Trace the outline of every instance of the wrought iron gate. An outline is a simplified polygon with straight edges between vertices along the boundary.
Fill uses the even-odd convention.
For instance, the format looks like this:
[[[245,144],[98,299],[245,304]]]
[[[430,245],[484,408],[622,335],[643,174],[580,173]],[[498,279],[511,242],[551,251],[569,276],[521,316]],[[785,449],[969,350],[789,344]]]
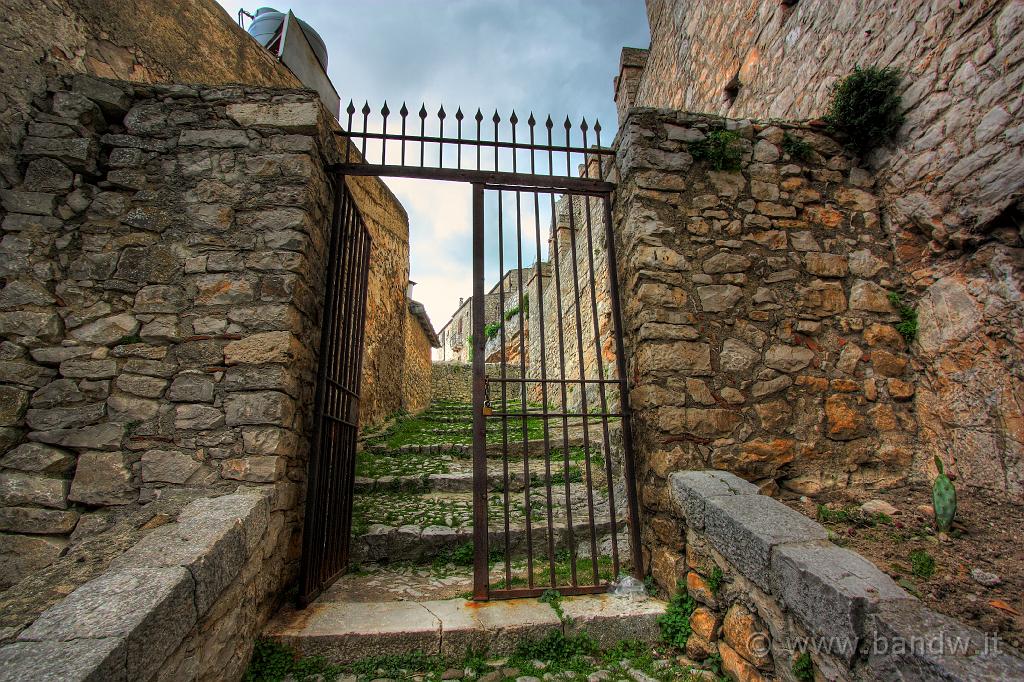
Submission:
[[[341,175],[336,175],[335,184],[336,199],[330,232],[325,302],[323,311],[315,403],[314,435],[308,470],[302,561],[300,570],[299,597],[302,603],[310,602],[347,567],[350,541],[366,300],[371,238]]]
[[[385,102],[378,119],[367,103],[361,108],[361,130],[355,130],[356,108],[350,101],[343,140],[347,142],[339,172],[351,175],[395,176],[467,182],[473,185],[473,332],[474,599],[536,596],[551,588],[570,594],[606,591],[610,580],[625,571],[642,577],[638,511],[610,200],[615,185],[606,178],[615,152],[601,145],[601,123],[592,127],[597,144],[590,146],[588,122],[564,122],[564,143],[556,143],[552,118],[539,125],[532,113],[525,122],[525,136],[514,111],[505,123],[495,111],[486,136],[482,111],[467,118],[459,108],[454,116],[455,136],[445,134],[446,111],[440,107],[428,135],[425,105],[412,117],[404,103],[388,130],[390,110]],[[515,243],[514,276],[511,280],[504,255]],[[488,267],[496,260],[497,284],[487,293]],[[533,242],[534,264],[524,268],[524,245]],[[543,264],[542,229],[549,229],[548,262]]]

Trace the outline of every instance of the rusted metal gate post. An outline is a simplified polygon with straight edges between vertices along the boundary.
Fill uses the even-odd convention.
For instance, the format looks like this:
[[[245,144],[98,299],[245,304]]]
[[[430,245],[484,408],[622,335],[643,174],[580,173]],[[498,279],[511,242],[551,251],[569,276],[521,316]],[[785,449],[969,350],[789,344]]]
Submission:
[[[347,569],[349,554],[366,303],[371,239],[358,209],[345,184],[343,175],[335,175],[335,203],[329,242],[325,299],[323,311],[314,410],[314,430],[308,470],[302,557],[299,584],[299,602],[307,604]]]

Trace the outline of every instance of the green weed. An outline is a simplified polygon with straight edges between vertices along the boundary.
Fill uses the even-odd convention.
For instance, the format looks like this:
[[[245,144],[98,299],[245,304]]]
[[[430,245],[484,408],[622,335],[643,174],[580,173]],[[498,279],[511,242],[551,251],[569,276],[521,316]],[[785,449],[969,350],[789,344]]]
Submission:
[[[832,128],[845,134],[851,148],[861,155],[892,140],[904,121],[900,92],[901,72],[896,68],[861,67],[857,65],[852,73],[835,84],[832,89],[832,98],[825,118]]]
[[[738,144],[739,136],[735,131],[719,130],[708,134],[704,140],[693,142],[688,145],[688,150],[695,160],[703,161],[716,170],[739,170],[742,157],[742,150]]]

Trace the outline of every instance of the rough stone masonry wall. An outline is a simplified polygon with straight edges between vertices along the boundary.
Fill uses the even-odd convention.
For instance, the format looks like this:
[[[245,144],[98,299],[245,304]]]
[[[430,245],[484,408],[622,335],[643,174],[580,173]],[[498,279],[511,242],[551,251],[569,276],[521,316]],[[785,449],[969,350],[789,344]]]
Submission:
[[[252,630],[258,610],[295,575],[322,298],[327,228],[333,193],[322,167],[337,157],[328,117],[312,92],[182,86],[140,86],[81,78],[53,82],[53,92],[39,102],[19,157],[22,182],[0,194],[4,207],[0,304],[0,386],[3,452],[0,462],[0,543],[4,584],[19,583],[2,594],[4,638],[15,635],[42,609],[100,571],[144,532],[174,518],[190,499],[220,495],[253,485],[270,495],[268,563],[260,561],[259,590],[245,597],[252,608],[235,626],[239,638]]]
[[[1024,660],[1006,645],[993,641],[987,634],[932,611],[898,587],[889,576],[857,554],[827,542],[825,528],[775,500],[759,494],[755,485],[724,471],[695,471],[671,474],[671,505],[684,526],[671,545],[660,548],[654,556],[653,575],[661,587],[670,593],[682,588],[697,602],[685,651],[690,658],[700,661],[718,653],[724,673],[733,680],[756,682],[767,679],[794,680],[793,664],[804,651],[810,655],[816,680],[1009,680],[1024,677]]]
[[[903,70],[903,99],[907,118],[893,148],[876,150],[866,162],[877,176],[881,219],[891,241],[896,267],[893,278],[919,306],[921,336],[911,349],[923,376],[915,399],[922,440],[920,476],[932,476],[927,464],[937,454],[963,482],[1024,497],[1024,236],[1021,231],[1024,194],[1024,1],[929,2],[925,0],[846,2],[839,0],[783,2],[647,0],[653,42],[634,104],[750,117],[815,118],[826,112],[831,83],[850,72],[853,64],[895,66]],[[741,85],[733,101],[725,96],[724,86],[737,74]]]
[[[911,470],[916,423],[911,400],[918,383],[886,293],[894,285],[889,250],[879,222],[870,174],[854,165],[833,140],[806,128],[729,121],[712,116],[634,108],[621,131],[617,160],[620,176],[615,205],[615,222],[642,507],[644,553],[679,536],[668,500],[667,477],[672,471],[711,468],[730,470],[773,494],[779,486],[808,495],[827,489],[884,487],[906,480]],[[728,126],[736,131],[743,158],[738,171],[717,171],[690,156],[688,145]],[[790,158],[779,145],[787,132],[815,149],[808,162]]]
[[[433,369],[431,344],[422,325],[412,312],[408,312],[405,324],[405,344],[403,358],[404,368],[402,382],[402,407],[404,411],[415,414],[427,408],[431,400],[432,377]]]

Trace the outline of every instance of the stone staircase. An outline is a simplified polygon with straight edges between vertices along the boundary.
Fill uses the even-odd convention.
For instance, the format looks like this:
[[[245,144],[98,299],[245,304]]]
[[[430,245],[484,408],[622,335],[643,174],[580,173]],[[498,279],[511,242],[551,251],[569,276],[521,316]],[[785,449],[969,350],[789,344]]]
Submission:
[[[417,652],[450,655],[471,646],[501,653],[523,638],[546,635],[551,629],[584,628],[599,641],[611,643],[624,639],[655,641],[659,633],[655,620],[665,605],[654,600],[636,602],[599,595],[565,598],[564,605],[573,625],[564,624],[547,604],[531,599],[471,603],[473,550],[471,406],[457,403],[436,403],[420,415],[399,419],[378,432],[365,434],[357,461],[350,570],[305,610],[283,610],[267,627],[266,634],[306,655],[321,655],[339,664],[378,652]],[[491,587],[527,587],[532,569],[535,585],[549,585],[553,554],[557,585],[569,584],[574,565],[580,584],[614,580],[611,556],[612,522],[608,500],[608,469],[617,481],[620,467],[614,452],[604,452],[602,431],[591,429],[586,449],[580,422],[549,431],[551,462],[545,462],[543,423],[535,415],[527,419],[525,460],[521,420],[509,420],[509,461],[501,457],[503,436],[500,419],[488,419],[488,484]],[[629,549],[622,483],[615,488],[620,573],[627,573]],[[592,502],[587,498],[587,461],[590,465]],[[533,540],[533,563],[527,563],[527,539]],[[596,532],[591,535],[590,508]],[[546,482],[551,479],[551,503]]]

